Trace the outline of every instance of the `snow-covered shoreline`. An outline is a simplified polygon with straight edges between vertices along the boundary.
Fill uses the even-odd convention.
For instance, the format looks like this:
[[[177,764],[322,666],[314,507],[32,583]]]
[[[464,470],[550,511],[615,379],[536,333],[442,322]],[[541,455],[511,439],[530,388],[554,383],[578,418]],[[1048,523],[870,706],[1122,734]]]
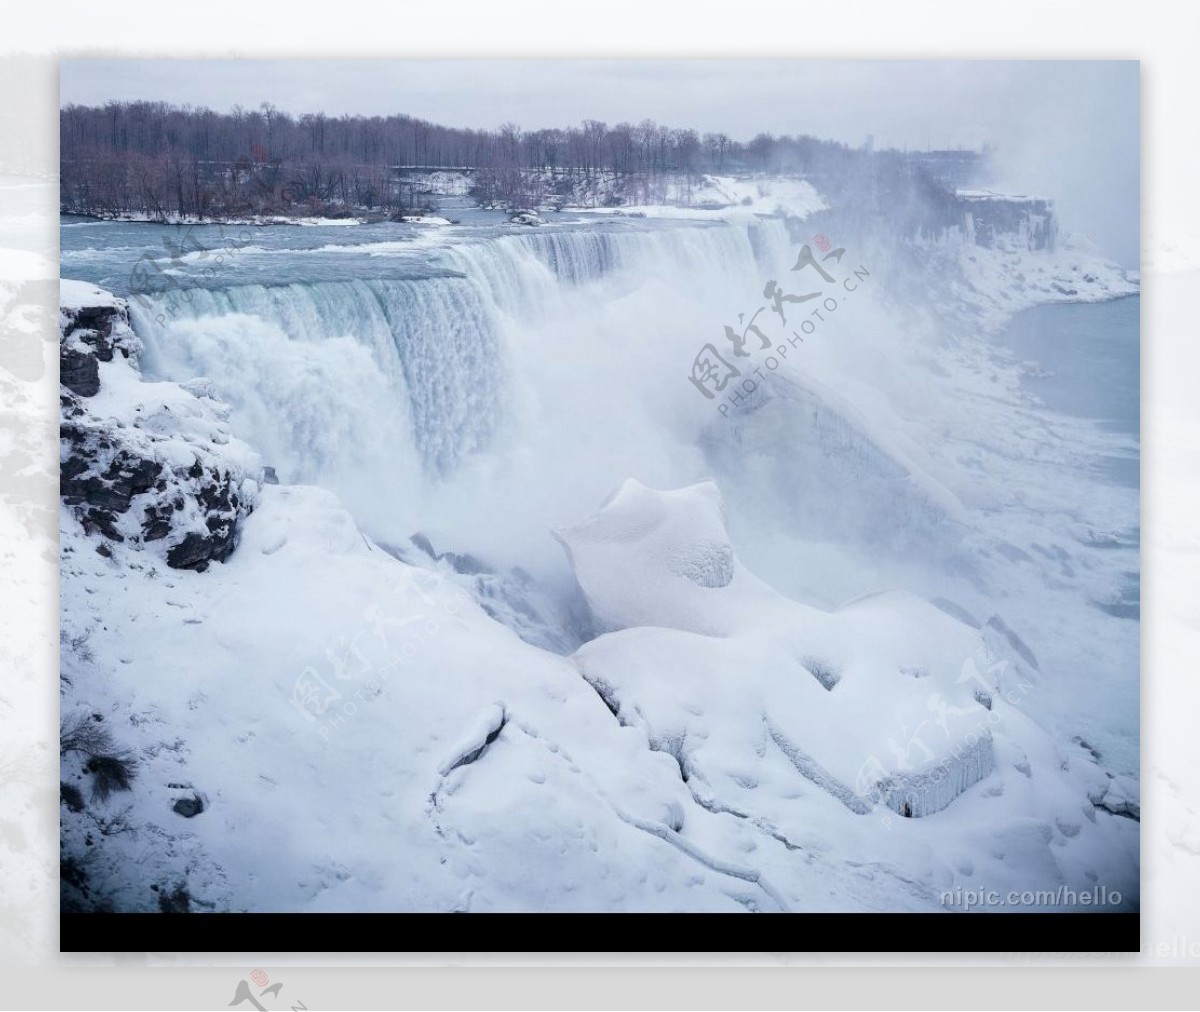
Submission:
[[[796,177],[760,176],[741,178],[729,176],[701,176],[695,183],[676,180],[664,185],[662,201],[653,203],[623,200],[610,204],[605,201],[617,199],[610,194],[605,196],[576,194],[539,203],[533,212],[564,211],[654,217],[714,220],[723,217],[770,213],[786,207],[790,213],[803,215],[826,206],[809,181]],[[62,208],[63,214],[95,221],[176,225],[202,224],[240,226],[296,225],[303,226],[352,226],[390,220],[385,212],[359,210],[338,216],[291,214],[203,215],[133,211],[81,213]],[[459,173],[455,178],[436,179],[433,198],[464,195],[470,184]],[[451,224],[450,220],[435,213],[420,212],[393,219],[416,224]],[[519,216],[520,209],[513,208],[507,213]]]
[[[291,225],[302,226],[349,226],[366,224],[373,219],[359,216],[331,217],[311,216],[263,215],[243,215],[221,216],[168,214],[154,215],[143,212],[116,212],[109,214],[91,213],[87,214],[63,210],[64,215],[98,222],[137,223],[164,225],[206,225],[251,226]]]
[[[970,309],[986,332],[995,333],[1002,329],[1016,313],[1039,305],[1102,302],[1140,294],[1140,283],[1131,271],[1109,259],[1085,237],[1064,236],[1054,251],[1029,251],[1011,246],[992,248],[964,244],[935,250],[932,255],[934,264],[943,265],[949,299],[954,303]]]
[[[119,212],[111,214],[85,214],[63,211],[62,215],[97,222],[185,226],[203,225],[261,227],[272,226],[329,227],[347,227],[376,224],[387,220],[410,224],[451,225],[450,219],[436,215],[417,213],[392,218],[381,213],[366,215],[362,214],[336,217],[305,215],[214,215],[182,215],[178,214],[152,215],[140,212]]]

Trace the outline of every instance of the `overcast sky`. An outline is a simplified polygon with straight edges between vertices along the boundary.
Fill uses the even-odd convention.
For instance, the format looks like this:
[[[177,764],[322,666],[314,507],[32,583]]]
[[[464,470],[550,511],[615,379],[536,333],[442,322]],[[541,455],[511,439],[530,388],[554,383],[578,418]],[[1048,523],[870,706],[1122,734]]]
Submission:
[[[609,122],[652,120],[748,139],[758,132],[810,134],[857,144],[872,134],[877,147],[997,146],[1008,186],[1055,197],[1065,226],[1087,232],[1122,261],[1135,264],[1138,250],[1139,70],[1136,62],[922,62],[733,60],[611,61],[275,61],[63,60],[60,101],[95,105],[110,100],[146,99],[208,106],[225,112],[235,104],[256,108],[265,100],[293,114],[321,111],[331,115],[404,113],[455,126],[494,127],[509,120],[526,129],[575,124],[588,117]]]

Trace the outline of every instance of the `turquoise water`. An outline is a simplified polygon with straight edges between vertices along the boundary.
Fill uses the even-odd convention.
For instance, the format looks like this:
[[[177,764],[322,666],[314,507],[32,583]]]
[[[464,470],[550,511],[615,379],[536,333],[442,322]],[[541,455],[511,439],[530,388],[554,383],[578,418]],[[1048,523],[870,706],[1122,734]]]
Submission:
[[[1120,448],[1096,458],[1092,466],[1098,475],[1114,483],[1135,488],[1139,486],[1140,386],[1140,297],[1134,296],[1099,303],[1043,305],[1016,315],[1001,342],[1021,359],[1036,362],[1039,369],[1024,378],[1021,385],[1052,411],[1093,420],[1105,430],[1134,439],[1131,452],[1128,439],[1119,440]]]
[[[1054,677],[1045,679],[1035,694],[1037,710],[1050,718],[1062,740],[1080,739],[1099,751],[1108,768],[1137,777],[1139,766],[1140,521],[1140,297],[1133,296],[1099,303],[1043,305],[1018,314],[998,341],[1029,367],[1020,383],[1046,416],[1088,420],[1094,427],[1094,437],[1078,443],[1070,428],[1063,438],[1077,453],[1055,455],[1050,469],[1031,459],[1030,479],[1057,491],[1057,506],[1068,523],[1033,552],[1059,553],[1069,570],[1045,568],[1038,582],[1075,581],[1090,609],[1105,617],[1093,622],[1071,605],[1070,596],[1027,583],[1022,603],[1005,604],[1029,634]]]
[[[171,225],[101,221],[71,216],[60,217],[61,276],[89,281],[122,296],[157,295],[188,289],[222,290],[241,285],[285,286],[299,283],[373,281],[407,281],[463,276],[460,267],[447,258],[447,251],[511,236],[541,247],[566,242],[580,234],[615,242],[622,233],[680,232],[680,223],[620,217],[563,213],[550,215],[547,224],[535,229],[510,223],[501,212],[453,208],[443,212],[461,223],[453,227],[388,222],[354,225]],[[710,222],[687,222],[688,228],[714,227]]]

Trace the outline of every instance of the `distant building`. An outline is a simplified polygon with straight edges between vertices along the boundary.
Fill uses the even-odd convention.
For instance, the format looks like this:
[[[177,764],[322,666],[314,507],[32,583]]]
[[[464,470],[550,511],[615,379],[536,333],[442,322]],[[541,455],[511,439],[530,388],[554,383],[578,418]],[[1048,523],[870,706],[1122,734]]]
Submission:
[[[926,234],[948,229],[961,229],[968,240],[982,247],[1054,249],[1057,239],[1057,224],[1052,201],[1043,197],[991,191],[980,187],[988,156],[987,148],[982,151],[959,149],[908,152],[905,156],[910,172],[925,178],[933,187],[928,191],[921,231]]]
[[[966,149],[954,149],[917,152],[909,152],[907,158],[911,164],[921,169],[932,178],[952,188],[968,187],[978,182],[984,165],[984,156],[982,152]]]
[[[963,215],[963,226],[967,237],[977,245],[990,248],[999,245],[1016,243],[1030,249],[1054,249],[1057,239],[1057,223],[1051,199],[1024,195],[999,193],[985,190],[958,189],[954,194]]]

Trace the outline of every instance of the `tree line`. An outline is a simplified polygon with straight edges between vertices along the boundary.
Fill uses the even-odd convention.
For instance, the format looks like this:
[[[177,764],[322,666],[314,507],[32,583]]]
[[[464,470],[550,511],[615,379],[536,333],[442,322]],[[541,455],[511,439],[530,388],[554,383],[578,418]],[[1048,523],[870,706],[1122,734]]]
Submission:
[[[229,112],[155,102],[111,102],[103,106],[68,105],[60,111],[61,206],[64,212],[103,215],[134,212],[152,217],[298,213],[348,215],[368,210],[401,215],[416,209],[422,199],[411,169],[470,169],[482,204],[524,207],[571,181],[607,178],[615,184],[590,190],[599,199],[619,202],[652,196],[655,179],[729,173],[803,173],[832,186],[876,169],[890,176],[878,153],[804,135],[758,135],[743,143],[722,133],[699,133],[652,122],[607,124],[589,119],[574,127],[526,131],[511,123],[493,130],[447,127],[407,115],[334,117],[319,113],[292,116],[265,102],[256,110],[236,106]]]

